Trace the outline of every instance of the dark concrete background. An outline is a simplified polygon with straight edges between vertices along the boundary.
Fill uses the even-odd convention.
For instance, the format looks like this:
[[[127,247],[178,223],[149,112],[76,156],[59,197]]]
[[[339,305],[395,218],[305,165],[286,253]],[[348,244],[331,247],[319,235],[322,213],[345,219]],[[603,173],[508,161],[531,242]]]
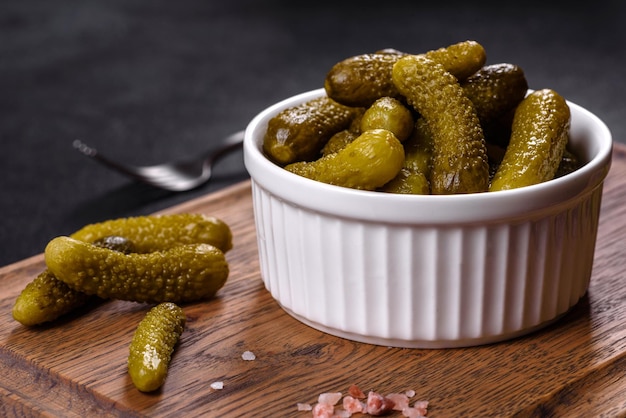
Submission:
[[[326,72],[334,63],[350,56],[388,47],[417,53],[469,39],[479,41],[487,50],[489,63],[510,62],[522,66],[532,89],[549,87],[600,116],[612,131],[616,142],[626,140],[624,68],[626,4],[618,0],[588,3],[552,4],[548,1],[500,2],[337,1],[299,2],[295,1],[119,0],[4,0],[0,5],[0,234],[0,267],[41,252],[53,236],[70,233],[85,224],[115,217],[147,214],[202,195],[247,178],[239,151],[217,165],[213,182],[192,192],[173,194],[137,184],[86,159],[71,147],[77,137],[123,161],[146,164],[188,156],[208,149],[231,132],[242,129],[256,113],[276,101],[322,85]]]

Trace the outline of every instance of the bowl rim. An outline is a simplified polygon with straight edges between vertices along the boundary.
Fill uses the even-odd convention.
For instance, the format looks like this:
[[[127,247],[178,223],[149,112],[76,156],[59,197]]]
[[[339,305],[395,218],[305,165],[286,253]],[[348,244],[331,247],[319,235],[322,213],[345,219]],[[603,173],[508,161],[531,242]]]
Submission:
[[[244,164],[250,175],[253,183],[264,188],[276,196],[295,205],[333,215],[377,222],[382,221],[394,223],[456,223],[479,222],[516,218],[525,219],[532,217],[534,212],[558,211],[601,186],[610,168],[612,149],[612,135],[606,124],[594,114],[577,104],[567,101],[572,113],[571,130],[572,136],[570,142],[575,150],[582,150],[587,161],[584,166],[572,173],[543,183],[505,191],[447,195],[418,195],[398,194],[359,190],[327,184],[299,176],[285,170],[265,157],[262,150],[263,137],[269,119],[283,109],[326,94],[324,87],[294,95],[267,107],[252,119],[245,130],[244,147]],[[595,138],[594,142],[585,144],[584,137],[591,135]]]

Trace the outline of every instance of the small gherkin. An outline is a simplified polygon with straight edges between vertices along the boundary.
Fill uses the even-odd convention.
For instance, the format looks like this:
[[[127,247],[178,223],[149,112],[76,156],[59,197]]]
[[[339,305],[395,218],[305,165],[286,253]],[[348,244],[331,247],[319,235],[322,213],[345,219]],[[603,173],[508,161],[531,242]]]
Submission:
[[[210,244],[192,244],[175,246],[170,249],[143,254],[125,254],[67,237],[61,236],[50,241],[44,251],[46,264],[55,277],[74,289],[89,295],[96,295],[102,298],[154,303],[167,302],[186,302],[211,297],[225,284],[229,273],[229,267],[223,252]]]
[[[184,244],[205,243],[213,245],[225,252],[229,251],[232,247],[232,233],[228,225],[220,219],[203,214],[193,213],[141,216],[114,219],[87,225],[70,235],[73,238],[86,242],[93,242],[108,236],[121,236],[133,242],[136,252],[143,253],[166,249],[176,245]]]
[[[359,55],[348,58],[335,64],[326,75],[324,85],[327,95],[334,100],[344,105],[359,107],[368,107],[379,98],[387,96],[398,98],[402,95],[393,82],[392,77],[393,67],[397,61],[408,54],[400,52],[379,52]],[[449,72],[459,80],[463,80],[480,69],[486,63],[486,52],[483,46],[475,41],[468,40],[425,52],[423,55],[442,65]]]
[[[135,387],[143,392],[150,392],[156,390],[162,386],[166,379],[172,355],[185,327],[186,318],[182,308],[173,303],[167,302],[156,305],[149,310],[137,327],[129,347],[128,372]]]
[[[12,312],[13,318],[17,321],[26,326],[33,326],[54,320],[67,313],[84,305],[94,297],[72,289],[66,284],[56,279],[53,273],[46,269],[37,276],[37,277],[27,284],[15,301]]]
[[[315,161],[309,162],[298,162],[285,166],[286,170],[303,177],[329,184],[363,190],[375,190],[394,178],[400,171],[404,162],[404,147],[392,132],[384,129],[373,129],[364,132],[338,152],[326,155]]]
[[[147,253],[183,244],[204,243],[213,245],[225,252],[232,248],[232,233],[228,225],[219,219],[202,214],[188,213],[142,216],[114,219],[87,225],[69,236],[73,238],[123,252],[138,252]],[[53,273],[46,269],[28,284],[17,298],[13,308],[13,318],[25,326],[33,326],[54,320],[88,303],[93,297],[72,288],[55,277]]]
[[[360,109],[344,106],[325,96],[322,96],[292,107],[285,109],[269,120],[263,144],[263,151],[270,159],[281,166],[300,161],[309,161],[318,158],[323,147],[334,134],[349,127],[352,121],[361,111]]]
[[[25,326],[33,326],[54,320],[61,316],[90,302],[94,297],[75,290],[56,278],[50,270],[44,269],[33,281],[29,282],[17,298],[12,311],[13,318]],[[134,252],[134,246],[132,242],[125,238],[117,236],[108,236],[95,241],[94,245],[125,253]]]
[[[503,158],[492,180],[489,191],[496,191],[512,189],[540,183],[553,179],[557,173],[569,139],[569,133],[571,114],[566,100],[555,91],[550,89],[543,89],[532,92],[517,107],[514,116],[510,141]]]
[[[406,99],[424,119],[432,136],[432,166],[430,174],[431,194],[447,194],[470,193],[487,191],[489,184],[489,169],[485,139],[476,111],[470,99],[466,96],[457,79],[440,64],[423,55],[413,55],[400,58],[393,68],[393,82]]]

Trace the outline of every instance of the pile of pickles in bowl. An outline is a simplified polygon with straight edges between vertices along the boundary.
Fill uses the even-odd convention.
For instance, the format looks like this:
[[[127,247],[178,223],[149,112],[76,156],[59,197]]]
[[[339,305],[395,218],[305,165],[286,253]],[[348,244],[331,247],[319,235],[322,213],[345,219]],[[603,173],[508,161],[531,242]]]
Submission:
[[[251,177],[262,279],[276,301],[291,315],[316,329],[351,340],[396,347],[443,348],[487,344],[524,335],[558,320],[586,294],[591,276],[603,185],[610,166],[612,142],[610,131],[599,118],[549,88],[529,89],[522,67],[511,63],[488,63],[486,50],[476,41],[467,41],[415,54],[390,49],[346,58],[329,69],[322,88],[290,97],[265,109],[249,123],[244,144],[244,160]]]

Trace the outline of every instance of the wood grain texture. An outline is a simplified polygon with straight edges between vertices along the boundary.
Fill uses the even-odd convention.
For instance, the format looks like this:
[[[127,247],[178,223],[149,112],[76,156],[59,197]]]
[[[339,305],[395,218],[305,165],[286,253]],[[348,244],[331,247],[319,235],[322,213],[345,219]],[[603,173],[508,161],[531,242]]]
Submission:
[[[218,216],[230,225],[234,234],[234,249],[226,255],[231,265],[231,275],[226,285],[213,300],[183,306],[189,322],[176,351],[165,386],[154,394],[144,394],[134,389],[126,370],[128,347],[135,328],[149,306],[121,301],[109,301],[85,308],[55,323],[30,330],[11,319],[11,308],[21,289],[45,267],[40,255],[0,269],[0,416],[138,416],[165,417],[173,415],[218,417],[255,416],[270,417],[309,416],[295,409],[298,402],[314,403],[322,391],[344,391],[353,383],[385,393],[414,389],[417,399],[430,400],[430,417],[478,416],[483,417],[603,417],[626,416],[626,281],[624,277],[626,246],[622,241],[626,233],[626,147],[616,144],[612,168],[605,185],[594,269],[589,292],[561,321],[531,335],[506,342],[479,347],[441,350],[399,349],[358,343],[327,335],[298,322],[281,310],[265,289],[260,278],[249,182],[243,183],[170,209],[165,212],[201,212]],[[256,353],[256,361],[245,361],[240,357],[246,349]],[[210,389],[211,382],[223,381],[223,390]]]

